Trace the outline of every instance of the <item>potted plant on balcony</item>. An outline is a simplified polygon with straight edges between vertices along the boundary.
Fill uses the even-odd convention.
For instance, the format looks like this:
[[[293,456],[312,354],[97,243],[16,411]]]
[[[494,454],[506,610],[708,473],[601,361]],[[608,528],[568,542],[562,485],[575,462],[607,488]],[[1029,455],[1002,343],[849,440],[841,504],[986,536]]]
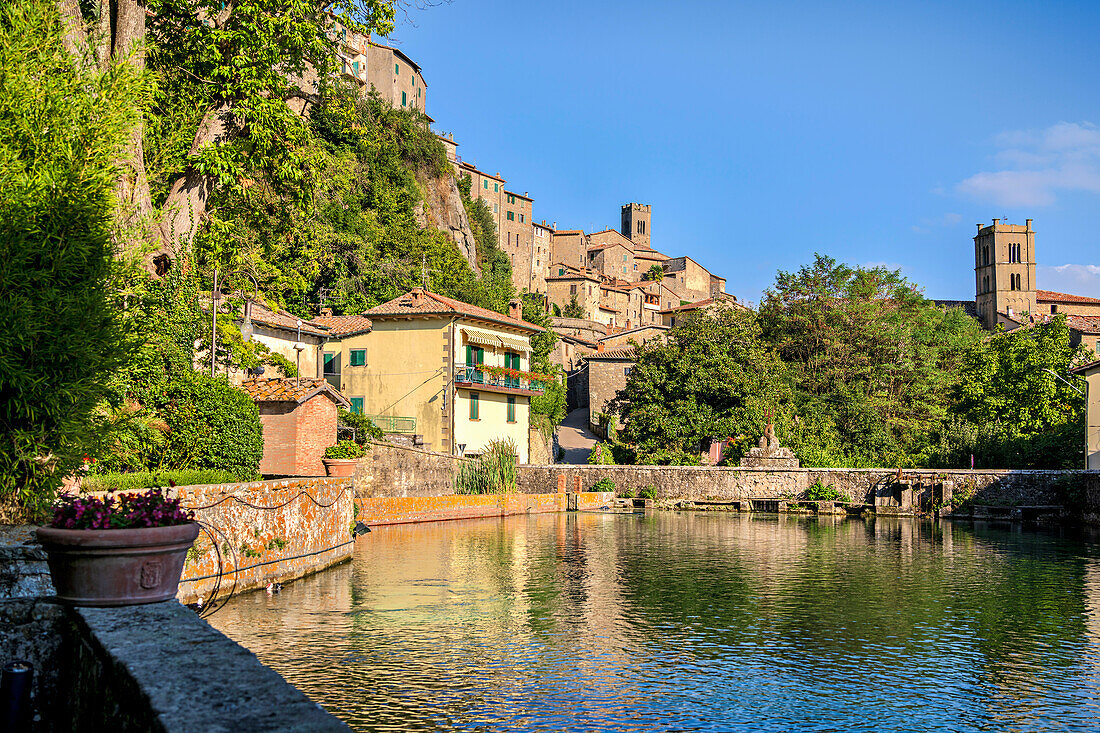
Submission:
[[[191,511],[183,508],[178,499],[166,497],[160,488],[105,497],[72,495],[62,497],[56,505],[50,526],[37,528],[37,538],[46,551],[53,584],[60,600],[79,606],[125,606],[163,601],[175,597],[187,553],[196,539],[200,529]]]
[[[355,441],[345,440],[326,448],[323,459],[327,475],[331,477],[348,477],[353,475],[359,459],[365,455],[365,449]]]

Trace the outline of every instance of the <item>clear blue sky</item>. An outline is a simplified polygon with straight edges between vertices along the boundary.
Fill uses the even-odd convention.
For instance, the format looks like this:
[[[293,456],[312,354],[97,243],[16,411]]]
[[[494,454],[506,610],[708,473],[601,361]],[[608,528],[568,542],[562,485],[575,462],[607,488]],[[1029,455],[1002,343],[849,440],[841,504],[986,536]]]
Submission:
[[[727,291],[755,302],[780,269],[795,269],[818,251],[854,264],[884,263],[899,268],[931,297],[973,299],[972,242],[976,223],[1003,216],[1015,224],[1032,217],[1037,233],[1038,287],[1100,297],[1100,86],[1100,2],[937,0],[902,2],[535,2],[455,0],[436,7],[412,9],[390,38],[425,70],[428,109],[438,131],[453,132],[463,158],[506,178],[510,189],[533,195],[535,218],[589,231],[618,226],[620,205],[631,200],[653,205],[653,246],[669,255],[688,254],[728,280]]]

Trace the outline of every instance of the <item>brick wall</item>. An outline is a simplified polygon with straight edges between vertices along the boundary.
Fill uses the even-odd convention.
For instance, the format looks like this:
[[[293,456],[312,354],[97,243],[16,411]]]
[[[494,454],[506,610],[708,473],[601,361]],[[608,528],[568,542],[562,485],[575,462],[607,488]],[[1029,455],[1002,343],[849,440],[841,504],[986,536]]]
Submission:
[[[264,434],[264,452],[259,466],[261,474],[277,476],[322,476],[326,474],[322,459],[325,448],[335,444],[337,427],[337,405],[327,395],[318,395],[301,404],[290,402],[259,402],[258,406]]]

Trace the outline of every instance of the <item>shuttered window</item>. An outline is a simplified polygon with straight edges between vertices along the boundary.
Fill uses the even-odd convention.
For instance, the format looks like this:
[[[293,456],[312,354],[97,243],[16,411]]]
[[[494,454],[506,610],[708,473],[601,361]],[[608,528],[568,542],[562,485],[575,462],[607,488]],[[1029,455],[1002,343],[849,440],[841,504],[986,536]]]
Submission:
[[[479,420],[479,397],[478,393],[470,393],[470,397],[469,420]]]
[[[351,349],[349,355],[349,366],[364,366],[366,362],[366,349]]]
[[[516,398],[510,395],[507,399],[507,422],[512,423],[516,422],[515,410],[516,406]]]

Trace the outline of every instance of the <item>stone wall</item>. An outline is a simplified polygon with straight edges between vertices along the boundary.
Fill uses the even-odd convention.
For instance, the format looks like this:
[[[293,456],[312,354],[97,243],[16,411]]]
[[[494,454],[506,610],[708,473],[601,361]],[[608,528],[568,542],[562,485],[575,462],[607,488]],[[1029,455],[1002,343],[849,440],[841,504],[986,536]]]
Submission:
[[[453,493],[454,479],[460,465],[469,459],[386,443],[372,443],[368,455],[359,462],[353,478],[354,491],[357,498],[384,497],[441,496]]]
[[[570,491],[586,490],[601,478],[610,478],[619,490],[638,490],[652,486],[658,498],[732,500],[750,498],[774,498],[800,494],[817,481],[834,487],[855,503],[873,503],[875,494],[896,479],[896,469],[773,469],[677,466],[611,466],[555,465],[551,466],[519,466],[517,479],[520,491],[527,493],[553,492],[562,484]],[[975,503],[1002,504],[1050,504],[1063,502],[1053,482],[1065,475],[1081,475],[1084,485],[1080,510],[1084,512],[1100,512],[1100,472],[1072,472],[1015,470],[906,470],[902,479],[927,483],[953,481],[955,493],[973,493]]]
[[[238,592],[266,586],[269,582],[285,582],[349,559],[353,550],[351,531],[354,501],[351,480],[318,477],[237,484],[179,487],[174,490],[186,507],[196,509],[196,518],[210,528],[201,533],[186,563],[178,597],[184,603],[210,598],[218,582],[219,568],[223,570],[218,595],[223,596],[232,587]]]
[[[378,497],[357,500],[357,520],[370,525],[379,525],[503,516],[519,514],[562,512],[568,509],[569,497],[564,493],[541,493],[537,494],[461,495],[394,497]],[[575,496],[576,509],[594,509],[607,505],[614,496],[610,492],[602,493],[584,493]]]

